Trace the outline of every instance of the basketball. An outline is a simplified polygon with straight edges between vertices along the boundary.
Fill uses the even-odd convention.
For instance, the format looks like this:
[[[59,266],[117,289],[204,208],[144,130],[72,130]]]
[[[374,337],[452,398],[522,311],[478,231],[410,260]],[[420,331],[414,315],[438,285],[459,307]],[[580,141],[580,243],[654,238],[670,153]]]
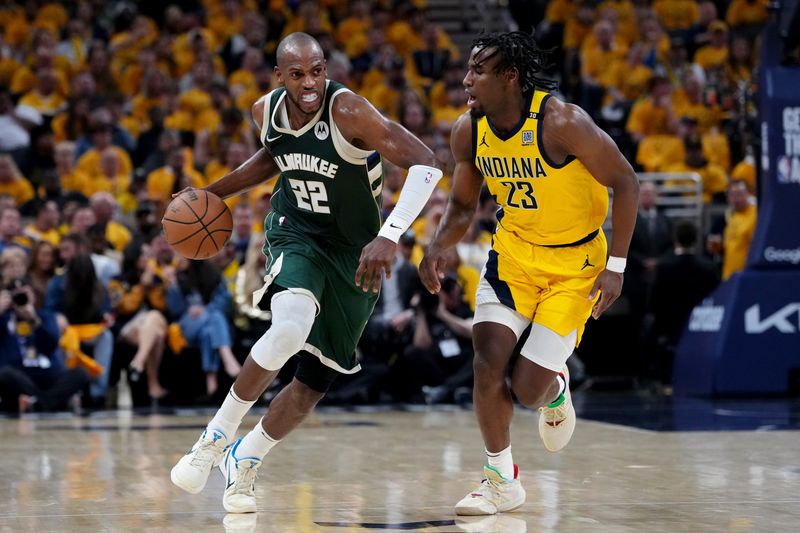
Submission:
[[[167,241],[175,251],[188,259],[206,259],[215,255],[222,249],[232,232],[233,223],[231,212],[220,197],[201,189],[193,189],[182,193],[173,199],[167,207],[162,222]]]

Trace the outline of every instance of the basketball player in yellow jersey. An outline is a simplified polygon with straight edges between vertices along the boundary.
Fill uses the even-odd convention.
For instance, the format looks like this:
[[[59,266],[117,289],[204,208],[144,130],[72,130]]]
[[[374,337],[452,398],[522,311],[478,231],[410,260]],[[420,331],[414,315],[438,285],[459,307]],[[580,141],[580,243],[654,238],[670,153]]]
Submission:
[[[575,426],[575,413],[570,400],[566,360],[578,343],[590,313],[597,319],[620,295],[627,252],[636,218],[638,189],[637,177],[612,140],[579,108],[559,101],[544,90],[552,87],[536,76],[542,69],[544,56],[530,35],[517,32],[484,36],[474,41],[464,82],[470,111],[457,120],[450,138],[456,163],[454,182],[447,208],[420,268],[421,279],[430,292],[439,292],[444,250],[458,242],[472,220],[484,180],[500,206],[493,242],[477,293],[473,331],[475,384],[474,389],[475,412],[481,429],[488,460],[481,485],[456,504],[458,515],[489,515],[514,509],[525,503],[525,493],[511,455],[510,424],[513,412],[512,392],[524,406],[540,409],[539,433],[548,451],[559,451],[569,442]],[[608,209],[608,186],[614,190],[613,231],[608,261],[606,239],[601,228]],[[510,390],[506,383],[508,364],[522,333],[531,325],[531,331],[512,370]]]

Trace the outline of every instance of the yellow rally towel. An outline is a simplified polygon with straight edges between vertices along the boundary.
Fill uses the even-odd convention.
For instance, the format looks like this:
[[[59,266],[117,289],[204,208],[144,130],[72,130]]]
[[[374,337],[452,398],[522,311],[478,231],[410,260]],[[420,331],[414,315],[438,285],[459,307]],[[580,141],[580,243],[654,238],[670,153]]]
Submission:
[[[95,338],[106,329],[105,324],[83,324],[79,325],[71,325],[66,328],[62,335],[59,343],[66,355],[66,368],[82,367],[89,373],[92,378],[99,376],[105,370],[92,358],[80,351],[80,342]]]
[[[171,323],[167,329],[167,343],[175,355],[179,355],[187,345],[187,342],[178,323]]]

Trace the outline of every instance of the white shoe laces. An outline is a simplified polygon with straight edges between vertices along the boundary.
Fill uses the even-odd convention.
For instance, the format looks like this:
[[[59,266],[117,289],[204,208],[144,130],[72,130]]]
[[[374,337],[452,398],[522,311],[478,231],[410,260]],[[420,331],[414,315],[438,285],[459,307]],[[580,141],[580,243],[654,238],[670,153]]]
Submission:
[[[219,452],[213,441],[207,441],[209,440],[203,442],[193,454],[190,465],[200,468],[205,468],[213,464],[214,461]]]
[[[487,478],[481,481],[481,485],[472,493],[480,493],[482,497],[494,505],[497,506],[501,499],[502,488],[501,486],[502,482]]]
[[[258,472],[258,467],[252,463],[247,468],[237,468],[237,476],[231,491],[232,494],[237,494],[254,495],[254,487]]]
[[[545,420],[545,422],[554,427],[567,418],[568,401],[566,400],[558,406],[553,408],[545,407],[541,407],[540,411]]]

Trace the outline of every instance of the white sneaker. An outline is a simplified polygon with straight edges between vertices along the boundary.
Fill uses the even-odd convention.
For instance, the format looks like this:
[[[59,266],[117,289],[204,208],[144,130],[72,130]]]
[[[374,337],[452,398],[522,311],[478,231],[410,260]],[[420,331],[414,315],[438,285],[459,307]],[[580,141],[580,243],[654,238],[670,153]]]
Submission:
[[[256,530],[258,514],[253,513],[246,514],[226,514],[223,520],[223,525],[225,529],[225,533],[254,533]]]
[[[186,455],[181,458],[171,471],[171,480],[175,485],[188,492],[194,494],[199,493],[204,487],[212,468],[220,463],[228,440],[223,433],[213,429],[210,434],[205,429],[200,438]]]
[[[256,513],[255,481],[262,460],[254,457],[237,458],[235,454],[242,440],[240,438],[225,450],[224,458],[219,467],[225,477],[226,486],[223,498],[223,506],[228,513]]]
[[[493,515],[499,512],[510,511],[519,507],[525,502],[526,494],[519,480],[519,468],[514,464],[514,479],[510,480],[505,479],[496,469],[490,466],[484,466],[484,473],[486,477],[477,488],[468,494],[456,504],[455,511],[457,515]]]
[[[538,427],[540,436],[546,449],[551,452],[558,452],[566,446],[572,437],[576,424],[576,414],[571,399],[571,395],[569,387],[569,375],[568,368],[564,366],[563,372],[566,383],[564,395],[564,400],[559,405],[552,407],[547,406],[539,408],[540,414]]]

